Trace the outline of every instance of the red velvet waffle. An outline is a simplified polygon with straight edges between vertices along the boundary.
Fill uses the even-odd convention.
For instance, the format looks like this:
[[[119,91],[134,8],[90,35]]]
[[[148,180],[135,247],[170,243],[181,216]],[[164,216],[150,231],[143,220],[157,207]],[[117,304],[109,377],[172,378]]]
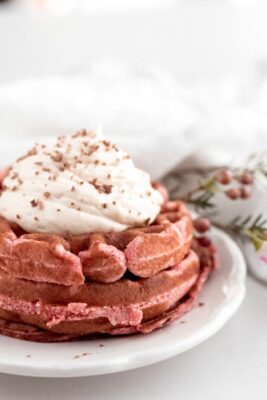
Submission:
[[[154,224],[145,228],[131,229],[117,233],[93,233],[65,239],[55,235],[34,233],[28,234],[2,218],[0,224],[0,332],[6,335],[29,340],[42,341],[62,341],[85,337],[91,334],[107,333],[112,335],[150,332],[179,317],[193,307],[195,299],[208,275],[218,264],[215,246],[202,247],[195,239],[192,243],[192,222],[186,206],[180,201],[166,201]]]

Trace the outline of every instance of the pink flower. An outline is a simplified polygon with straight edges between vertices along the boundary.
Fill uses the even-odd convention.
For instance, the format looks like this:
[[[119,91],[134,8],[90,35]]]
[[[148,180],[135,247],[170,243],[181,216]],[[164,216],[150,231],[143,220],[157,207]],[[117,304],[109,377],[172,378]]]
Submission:
[[[259,258],[261,261],[267,264],[267,243],[265,243],[258,252]]]

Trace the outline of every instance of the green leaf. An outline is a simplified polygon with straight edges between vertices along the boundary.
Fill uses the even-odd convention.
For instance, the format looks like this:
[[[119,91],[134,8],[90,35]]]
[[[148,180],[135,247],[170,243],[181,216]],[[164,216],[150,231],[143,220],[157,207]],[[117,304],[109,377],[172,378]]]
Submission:
[[[248,230],[247,229],[244,233],[251,241],[256,251],[259,251],[266,242],[266,240],[261,239],[255,232]]]
[[[201,187],[202,185],[203,190],[207,190],[208,191],[214,192],[216,188],[216,179],[215,177],[211,177],[206,180],[202,182]]]

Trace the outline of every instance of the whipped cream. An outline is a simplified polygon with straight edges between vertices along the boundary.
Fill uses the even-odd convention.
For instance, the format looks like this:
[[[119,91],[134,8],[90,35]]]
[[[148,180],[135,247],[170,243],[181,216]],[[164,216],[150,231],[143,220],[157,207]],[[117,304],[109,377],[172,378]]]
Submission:
[[[71,136],[62,136],[50,143],[38,144],[23,157],[19,158],[10,169],[2,184],[3,188],[0,199],[0,214],[10,221],[16,222],[27,232],[39,232],[59,234],[64,236],[103,231],[121,231],[131,227],[137,227],[147,225],[153,222],[160,210],[163,199],[159,192],[152,188],[149,175],[136,167],[128,154],[94,132],[81,131]]]

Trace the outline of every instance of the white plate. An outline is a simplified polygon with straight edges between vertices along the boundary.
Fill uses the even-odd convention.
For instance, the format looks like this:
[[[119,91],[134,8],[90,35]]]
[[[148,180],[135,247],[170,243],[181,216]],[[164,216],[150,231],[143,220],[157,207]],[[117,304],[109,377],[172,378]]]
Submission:
[[[237,310],[243,300],[245,292],[245,263],[242,255],[236,244],[226,235],[218,230],[214,230],[213,235],[219,249],[221,262],[221,269],[215,273],[206,284],[198,300],[205,306],[196,306],[194,310],[169,326],[148,335],[139,335],[98,340],[50,344],[33,343],[0,336],[0,372],[30,376],[53,377],[73,377],[105,374],[132,369],[152,364],[171,357],[190,349],[207,339],[220,329]]]

